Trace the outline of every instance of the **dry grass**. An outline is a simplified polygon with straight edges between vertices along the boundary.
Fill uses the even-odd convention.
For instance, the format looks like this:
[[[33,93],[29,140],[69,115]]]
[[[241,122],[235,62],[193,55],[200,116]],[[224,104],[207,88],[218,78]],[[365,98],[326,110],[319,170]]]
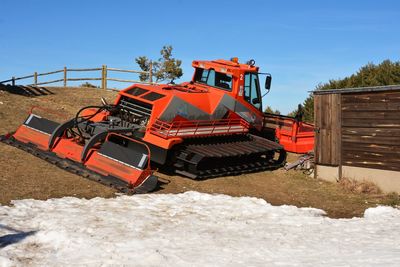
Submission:
[[[398,207],[400,206],[400,195],[397,193],[393,192],[391,193],[386,195],[385,202],[382,204],[387,205]]]
[[[381,191],[378,186],[374,183],[370,181],[362,180],[364,181],[358,181],[354,179],[344,178],[343,178],[339,181],[339,185],[346,190],[351,192],[354,193],[368,194],[372,194],[376,195],[381,193]]]

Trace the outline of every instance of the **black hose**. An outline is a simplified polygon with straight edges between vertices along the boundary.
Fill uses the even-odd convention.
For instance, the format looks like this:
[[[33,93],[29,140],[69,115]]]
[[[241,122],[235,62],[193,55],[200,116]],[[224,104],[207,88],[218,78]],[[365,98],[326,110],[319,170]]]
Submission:
[[[83,122],[88,121],[104,110],[111,111],[117,107],[113,105],[108,105],[106,106],[87,106],[80,109],[76,114],[74,121],[74,126],[77,130],[78,131],[78,135],[83,139],[89,139],[84,137],[82,132],[79,127],[78,124]],[[98,110],[94,113],[86,117],[80,116],[79,116],[81,112],[90,108],[97,108]],[[79,118],[81,120],[78,122]]]

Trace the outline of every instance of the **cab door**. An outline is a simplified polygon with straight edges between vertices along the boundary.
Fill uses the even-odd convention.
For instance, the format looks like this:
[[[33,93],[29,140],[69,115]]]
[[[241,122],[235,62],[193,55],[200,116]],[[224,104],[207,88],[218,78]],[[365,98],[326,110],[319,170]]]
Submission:
[[[258,129],[262,127],[262,119],[263,121],[262,111],[261,92],[258,74],[256,73],[245,73],[244,77],[243,90],[243,98],[245,101],[246,106],[252,114],[253,121],[251,122],[254,127]]]
[[[262,112],[261,93],[258,75],[255,73],[247,73],[245,74],[244,87],[244,91],[243,96],[246,101],[247,102],[253,106],[253,107]]]

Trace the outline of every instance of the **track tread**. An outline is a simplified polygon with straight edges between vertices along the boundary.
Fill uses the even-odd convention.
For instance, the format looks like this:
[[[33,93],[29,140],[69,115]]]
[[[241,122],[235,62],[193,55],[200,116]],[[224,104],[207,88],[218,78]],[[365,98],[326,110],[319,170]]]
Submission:
[[[176,156],[177,160],[174,165],[176,169],[175,172],[193,179],[203,179],[229,175],[236,175],[253,172],[267,170],[276,169],[284,165],[286,158],[286,153],[280,145],[260,137],[248,134],[248,135],[237,137],[233,140],[226,139],[209,139],[203,138],[203,141],[199,138],[188,143],[178,150]],[[198,169],[199,163],[189,160],[197,155],[202,160],[220,160],[226,158],[226,165],[209,167],[209,169]],[[279,153],[279,158],[276,160],[272,157],[275,153]],[[271,155],[271,158],[266,158]]]

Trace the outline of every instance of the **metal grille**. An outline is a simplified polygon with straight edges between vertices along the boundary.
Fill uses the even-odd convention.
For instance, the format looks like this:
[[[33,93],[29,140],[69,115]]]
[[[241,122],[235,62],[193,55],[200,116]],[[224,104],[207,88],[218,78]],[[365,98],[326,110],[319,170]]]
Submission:
[[[149,118],[151,114],[152,110],[152,105],[145,103],[132,99],[126,97],[122,97],[120,101],[119,106],[125,111],[136,116]]]

